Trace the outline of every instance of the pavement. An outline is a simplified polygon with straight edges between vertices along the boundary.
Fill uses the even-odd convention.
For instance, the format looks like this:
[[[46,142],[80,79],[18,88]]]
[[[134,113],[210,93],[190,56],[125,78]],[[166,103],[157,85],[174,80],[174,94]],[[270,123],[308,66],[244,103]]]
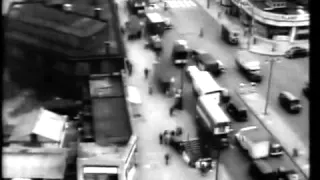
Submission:
[[[137,174],[136,178],[141,180],[145,179],[147,180],[154,179],[152,180],[179,179],[183,180],[194,179],[215,179],[215,171],[210,172],[204,177],[201,176],[198,170],[191,168],[182,160],[182,156],[176,153],[170,147],[166,147],[159,144],[159,133],[167,129],[172,130],[179,126],[183,128],[185,133],[183,135],[185,139],[189,136],[191,138],[196,137],[196,130],[194,125],[192,116],[187,111],[176,111],[173,117],[169,117],[169,109],[174,103],[173,99],[167,97],[156,89],[153,80],[154,80],[153,76],[157,65],[155,64],[156,56],[149,50],[144,49],[145,40],[138,40],[133,42],[126,42],[127,46],[127,55],[133,66],[133,72],[132,76],[128,77],[127,86],[133,86],[138,87],[142,101],[142,104],[132,104],[132,111],[139,111],[142,117],[132,117],[132,121],[134,133],[138,135],[139,139],[138,144],[138,154],[137,159],[138,163]],[[223,164],[221,164],[219,168],[219,179],[223,180],[227,180],[231,179],[228,174]],[[127,18],[122,14],[125,14],[125,9],[123,5],[123,0],[116,1],[119,5],[120,17]],[[165,166],[164,157],[165,152],[171,154],[171,160],[169,166]],[[148,81],[145,79],[143,71],[147,66],[151,71]],[[152,95],[149,95],[148,88],[150,84],[154,87],[154,91]],[[126,21],[122,19],[121,22]]]
[[[297,46],[303,47],[309,49],[309,41],[306,40],[302,41],[297,41],[293,43],[288,42],[284,41],[279,41],[271,40],[257,36],[255,36],[251,38],[248,36],[244,36],[242,32],[240,43],[240,47],[244,49],[248,49],[252,52],[258,54],[273,56],[279,56],[284,55],[285,52],[292,47]],[[229,16],[224,13],[219,17],[218,16],[219,12],[224,12],[224,8],[219,5],[220,0],[218,0],[210,1],[210,6],[211,7],[207,8],[207,0],[192,0],[195,2],[201,7],[213,18],[217,21],[219,22],[224,20],[229,21],[233,24],[235,24],[242,28],[243,32],[248,28],[245,28],[241,23],[239,19],[231,16]],[[250,48],[248,48],[248,43],[249,39],[251,42]],[[256,43],[254,44],[252,43],[254,38],[255,40],[256,38]],[[273,51],[273,47],[275,47],[275,51]]]
[[[249,93],[247,94],[238,94],[239,96],[258,118],[261,124],[272,134],[276,137],[288,153],[289,155],[292,155],[293,149],[296,148],[300,151],[301,155],[297,157],[293,157],[291,156],[291,160],[295,162],[305,174],[309,177],[309,165],[310,167],[309,160],[309,142],[305,142],[300,139],[297,135],[289,126],[278,114],[273,108],[269,106],[267,110],[267,115],[264,115],[265,98],[257,93]]]

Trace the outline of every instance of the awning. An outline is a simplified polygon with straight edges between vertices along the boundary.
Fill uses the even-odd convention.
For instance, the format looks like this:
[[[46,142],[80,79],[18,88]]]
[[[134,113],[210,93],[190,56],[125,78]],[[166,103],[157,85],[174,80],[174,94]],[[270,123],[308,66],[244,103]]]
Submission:
[[[141,96],[139,91],[136,87],[132,86],[128,86],[128,98],[127,98],[129,102],[136,104],[140,104],[142,103]]]
[[[63,116],[59,115],[47,110],[43,109],[42,108],[42,112],[39,117],[39,121],[36,124],[32,132],[34,133],[42,136],[59,142],[61,138],[61,135],[64,129],[65,121],[66,123],[67,116]]]
[[[24,123],[23,123],[15,128],[9,139],[9,141],[19,140],[24,137],[29,135],[32,133],[39,135],[52,140],[59,142],[61,138],[61,134],[63,130],[66,120],[66,118],[68,117],[59,115],[45,109],[41,108],[39,112],[34,112],[34,116],[28,116],[33,119],[30,119],[30,123],[27,123],[29,119],[25,119]]]
[[[17,152],[15,153],[3,153],[2,160],[2,172],[3,178],[28,178],[59,179],[63,179],[66,167],[66,163],[67,153],[42,152],[22,153]]]

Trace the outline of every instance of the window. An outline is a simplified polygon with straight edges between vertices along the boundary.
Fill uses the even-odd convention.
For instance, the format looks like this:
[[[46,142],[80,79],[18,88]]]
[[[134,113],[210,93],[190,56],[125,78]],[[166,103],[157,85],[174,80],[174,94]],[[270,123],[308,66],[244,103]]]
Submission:
[[[181,51],[179,52],[175,52],[174,58],[177,59],[187,59],[188,53],[185,51]]]

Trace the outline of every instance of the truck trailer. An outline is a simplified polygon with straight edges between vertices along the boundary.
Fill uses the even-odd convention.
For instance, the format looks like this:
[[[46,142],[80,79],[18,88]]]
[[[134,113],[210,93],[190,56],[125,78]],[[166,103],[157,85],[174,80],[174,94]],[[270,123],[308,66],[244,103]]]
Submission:
[[[283,150],[281,145],[272,138],[267,132],[262,130],[255,126],[250,126],[240,129],[235,135],[235,137],[239,144],[244,150],[248,151],[249,156],[253,159],[259,159],[266,158],[270,156],[279,156],[283,154]]]

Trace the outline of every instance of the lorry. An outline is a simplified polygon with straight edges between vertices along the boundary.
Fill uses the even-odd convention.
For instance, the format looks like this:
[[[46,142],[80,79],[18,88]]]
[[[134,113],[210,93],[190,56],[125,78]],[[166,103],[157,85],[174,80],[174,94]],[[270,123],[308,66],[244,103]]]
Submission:
[[[262,81],[262,76],[261,72],[260,61],[255,58],[250,52],[244,51],[239,51],[236,56],[235,59],[235,63],[238,67],[241,72],[252,82],[257,82],[257,83]]]
[[[126,22],[126,28],[128,32],[128,40],[134,39],[138,39],[142,37],[142,32],[143,24],[136,15],[131,15],[128,22]]]
[[[299,180],[299,175],[294,169],[290,168],[286,168],[282,166],[279,166],[279,164],[273,164],[268,161],[259,159],[260,160],[254,160],[250,165],[249,170],[249,174],[255,178],[255,179],[264,180]]]
[[[148,3],[148,1],[146,0],[128,0],[127,3],[128,8],[131,13],[131,14],[140,16],[140,17],[145,15],[145,9]]]
[[[221,24],[221,36],[224,41],[230,44],[234,45],[238,45],[240,40],[241,30],[239,26],[238,28],[235,24],[231,24],[231,23],[227,21],[223,21]]]
[[[266,158],[272,156],[280,156],[284,154],[283,149],[281,145],[277,142],[265,131],[264,131],[256,126],[249,126],[239,130],[235,135],[235,137],[237,141],[242,148],[247,151],[249,156],[253,159],[259,159]]]

